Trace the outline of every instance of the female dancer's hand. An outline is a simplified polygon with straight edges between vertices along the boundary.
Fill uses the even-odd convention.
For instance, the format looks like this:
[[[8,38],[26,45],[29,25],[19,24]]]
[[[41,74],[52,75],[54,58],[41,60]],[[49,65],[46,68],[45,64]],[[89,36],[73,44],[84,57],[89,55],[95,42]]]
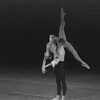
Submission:
[[[42,73],[45,74],[46,72],[45,68],[46,67],[42,66]]]
[[[45,74],[46,70],[45,69],[46,59],[44,58],[42,66],[42,73]]]

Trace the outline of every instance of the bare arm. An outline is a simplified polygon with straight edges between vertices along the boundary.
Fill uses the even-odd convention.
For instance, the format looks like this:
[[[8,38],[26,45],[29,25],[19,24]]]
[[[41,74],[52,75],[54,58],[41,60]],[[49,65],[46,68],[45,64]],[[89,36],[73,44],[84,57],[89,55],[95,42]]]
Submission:
[[[42,73],[45,74],[46,72],[45,68],[46,68],[52,65],[51,63],[50,63],[46,65],[44,64],[43,63],[42,69]]]
[[[46,60],[44,57],[43,61],[42,66],[41,70],[42,68],[42,73],[45,73],[46,72],[45,68]]]
[[[50,63],[46,65],[46,61],[47,57],[45,55],[44,57],[42,65],[42,66],[41,70],[42,68],[42,73],[45,74],[46,72],[45,68],[51,66],[53,64]]]
[[[46,65],[42,66],[42,72],[43,74],[47,71],[44,69],[50,66],[52,66],[54,69],[55,65],[57,65],[59,61],[59,59],[53,59],[55,60],[51,61],[52,62]]]
[[[49,47],[50,43],[49,42],[46,46],[46,49],[45,56],[49,57]]]

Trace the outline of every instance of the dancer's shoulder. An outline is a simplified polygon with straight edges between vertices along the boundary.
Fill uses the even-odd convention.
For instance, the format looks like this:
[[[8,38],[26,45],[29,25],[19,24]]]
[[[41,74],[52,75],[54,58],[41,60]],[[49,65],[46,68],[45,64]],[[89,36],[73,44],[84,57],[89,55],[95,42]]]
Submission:
[[[46,47],[49,47],[50,43],[49,41],[46,45]]]

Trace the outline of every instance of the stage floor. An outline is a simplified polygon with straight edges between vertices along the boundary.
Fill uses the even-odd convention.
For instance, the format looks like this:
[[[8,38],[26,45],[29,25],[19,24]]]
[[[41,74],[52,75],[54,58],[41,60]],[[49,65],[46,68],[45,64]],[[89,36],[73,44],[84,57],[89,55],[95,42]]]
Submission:
[[[54,97],[56,96],[56,87],[55,78],[53,72],[47,72],[46,74],[42,74],[41,71],[41,70],[36,69],[38,70],[34,70],[27,73],[27,71],[23,71],[21,74],[21,71],[4,71],[0,71],[0,100],[50,100]],[[72,71],[68,72],[67,72],[66,76],[67,90],[66,100],[100,100],[100,74],[86,73],[70,72]]]

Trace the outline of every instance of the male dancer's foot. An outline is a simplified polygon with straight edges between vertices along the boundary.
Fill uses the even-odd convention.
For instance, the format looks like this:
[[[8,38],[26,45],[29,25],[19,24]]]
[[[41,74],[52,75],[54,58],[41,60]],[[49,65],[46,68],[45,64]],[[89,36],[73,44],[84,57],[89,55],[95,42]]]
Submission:
[[[58,95],[53,99],[51,100],[60,100],[60,95]]]
[[[65,100],[65,95],[64,97],[63,95],[61,100]]]

